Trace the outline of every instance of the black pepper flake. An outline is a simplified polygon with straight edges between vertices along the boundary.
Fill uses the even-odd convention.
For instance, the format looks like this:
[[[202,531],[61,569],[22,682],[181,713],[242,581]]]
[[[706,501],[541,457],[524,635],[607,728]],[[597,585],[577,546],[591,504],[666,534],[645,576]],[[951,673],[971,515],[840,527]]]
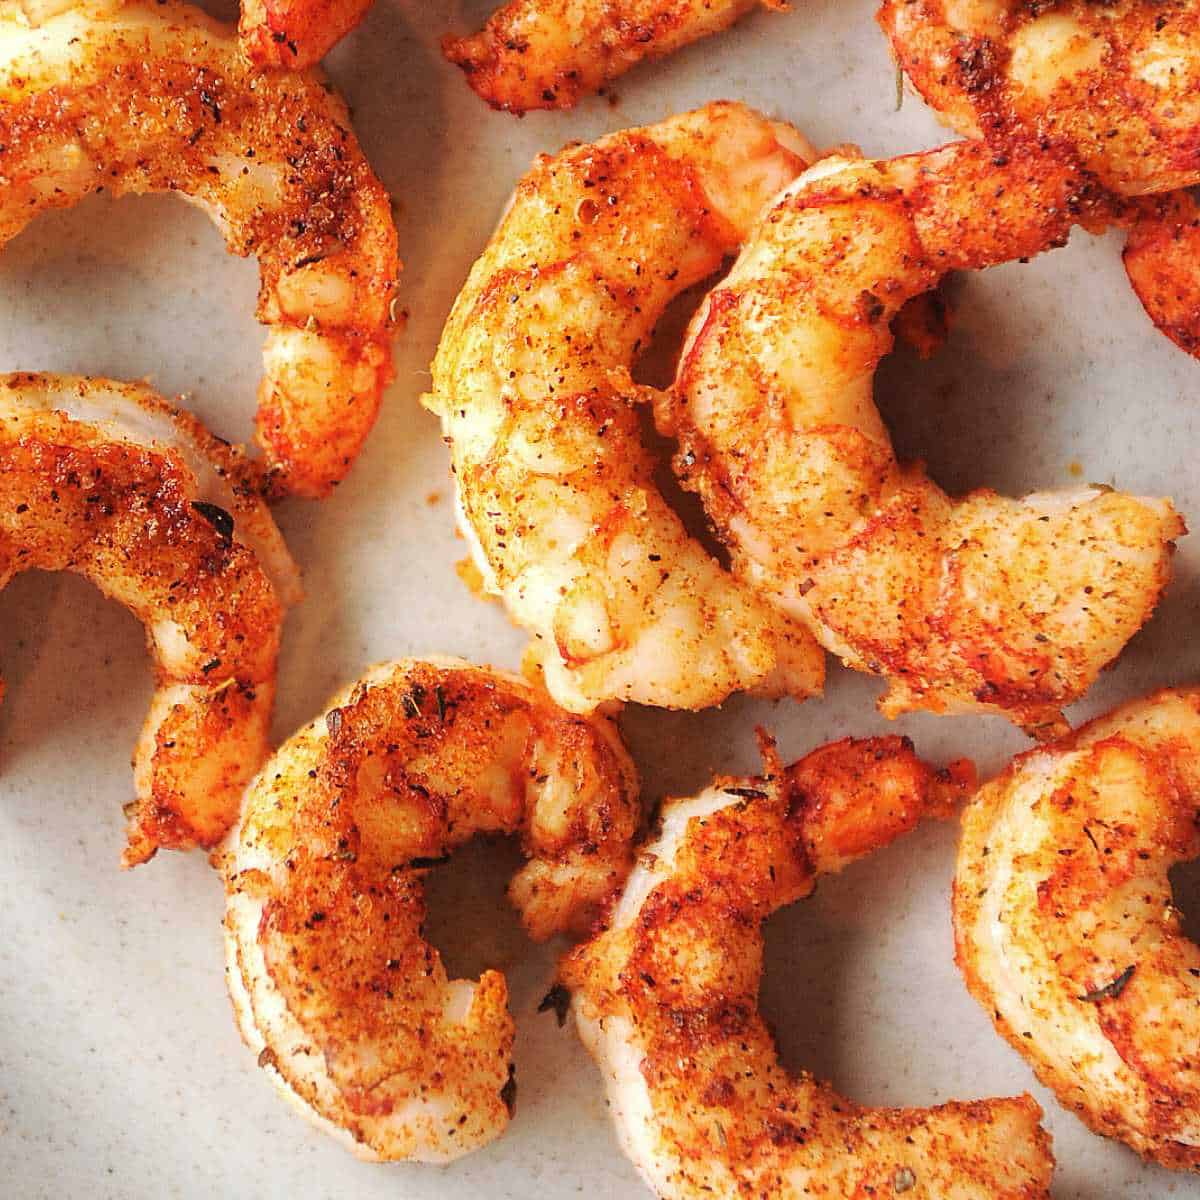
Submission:
[[[883,302],[869,290],[864,290],[860,295],[860,309],[865,320],[869,323],[875,323],[883,316],[885,309]]]
[[[554,984],[547,992],[539,1004],[537,1010],[538,1014],[553,1011],[559,1028],[563,1027],[565,1023],[570,1004],[570,994],[566,988],[560,984]]]
[[[201,668],[202,673],[207,675],[221,666],[221,660],[218,656],[205,663]]]
[[[191,503],[192,509],[211,525],[226,544],[231,542],[235,524],[234,519],[228,511],[221,507],[206,501],[196,500]]]
[[[1136,964],[1131,964],[1113,980],[1102,987],[1085,993],[1077,997],[1081,1001],[1095,1003],[1107,998],[1115,999],[1120,997],[1136,971]]]

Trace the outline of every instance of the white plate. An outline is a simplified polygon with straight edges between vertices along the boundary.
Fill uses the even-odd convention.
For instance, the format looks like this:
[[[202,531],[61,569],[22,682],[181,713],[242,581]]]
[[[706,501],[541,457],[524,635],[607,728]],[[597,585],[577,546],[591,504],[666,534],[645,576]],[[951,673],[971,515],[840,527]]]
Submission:
[[[0,1194],[14,1197],[406,1197],[423,1199],[645,1195],[610,1134],[600,1080],[571,1032],[534,1013],[554,965],[554,948],[530,948],[507,915],[496,922],[503,879],[486,848],[451,868],[437,886],[435,934],[458,970],[508,969],[518,1027],[518,1114],[503,1140],[448,1169],[359,1164],[284,1108],[237,1038],[222,982],[220,885],[201,857],[166,854],[132,873],[117,872],[131,751],[151,691],[148,662],[137,623],[73,577],[20,577],[0,597],[0,659],[10,687],[0,721]],[[514,118],[489,112],[437,53],[440,33],[482,21],[489,3],[438,5],[381,0],[364,26],[331,56],[330,71],[351,99],[361,140],[398,203],[408,325],[397,343],[397,379],[378,427],[351,478],[327,504],[288,503],[279,519],[305,572],[309,599],[287,619],[276,735],[286,736],[372,660],[432,650],[515,666],[522,642],[499,609],[472,599],[453,572],[465,549],[453,532],[446,456],[435,421],[417,406],[443,318],[513,185],[535,153],[721,97],[740,98],[797,122],[817,144],[854,140],[873,156],[915,151],[949,139],[911,93],[896,112],[894,72],[869,4],[803,3],[790,16],[760,12],[726,35],[636,72],[570,114]],[[1183,512],[1200,521],[1198,366],[1151,329],[1123,278],[1117,239],[1077,235],[1068,250],[964,279],[955,336],[932,364],[900,355],[882,371],[880,394],[902,454],[924,457],[952,491],[986,484],[1011,493],[1078,482],[1071,469],[1135,492],[1173,494]],[[862,1102],[914,1105],[1033,1089],[1045,1107],[1059,1161],[1058,1198],[1200,1196],[1200,1182],[1144,1166],[1128,1151],[1091,1135],[1044,1092],[966,992],[953,965],[947,901],[954,829],[932,826],[855,868],[771,924],[765,997],[790,1065],[813,1069]],[[0,369],[53,369],[149,378],[164,392],[190,392],[195,410],[224,436],[248,435],[262,337],[253,320],[255,266],[229,258],[202,215],[169,198],[89,203],[40,220],[0,255]],[[834,736],[896,729],[934,759],[970,753],[989,772],[1025,742],[999,719],[915,717],[889,726],[871,708],[878,684],[832,665],[826,699],[802,705],[733,701],[722,710],[690,715],[631,710],[624,722],[651,797],[698,788],[711,772],[754,768],[753,725],[767,723],[790,758]],[[1183,540],[1166,604],[1075,715],[1084,716],[1157,685],[1200,679],[1200,545]]]

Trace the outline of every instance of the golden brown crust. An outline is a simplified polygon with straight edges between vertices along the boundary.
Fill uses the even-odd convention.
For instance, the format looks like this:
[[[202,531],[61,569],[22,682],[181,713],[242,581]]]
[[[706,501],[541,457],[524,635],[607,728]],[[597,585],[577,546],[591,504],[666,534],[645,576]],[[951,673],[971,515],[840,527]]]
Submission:
[[[455,660],[409,661],[379,667],[336,699],[327,713],[284,745],[249,790],[241,826],[223,856],[230,897],[226,925],[238,978],[231,981],[244,1034],[284,1084],[323,1124],[349,1135],[370,1157],[445,1161],[486,1143],[502,1131],[511,1113],[510,1074],[513,1031],[503,974],[489,970],[478,983],[448,982],[439,954],[423,937],[425,874],[475,834],[517,834],[528,861],[510,885],[510,896],[534,938],[588,925],[628,871],[640,818],[636,776],[610,722],[570,716],[554,707],[544,693],[511,676]]]
[[[1200,354],[1200,206],[1191,192],[1179,191],[1144,202],[1130,232],[1123,255],[1128,276],[1143,306],[1155,325],[1179,347],[1195,357]]]
[[[519,113],[540,109],[566,109],[645,59],[657,59],[691,42],[724,29],[759,5],[759,0],[583,0],[511,0],[492,15],[482,30],[465,38],[448,35],[443,41],[444,56],[462,69],[471,87],[494,108]],[[786,9],[786,0],[761,0],[767,8]]]
[[[581,1032],[609,1081],[609,1098],[623,1146],[657,1194],[672,1200],[693,1200],[713,1194],[761,1197],[865,1197],[905,1190],[917,1182],[928,1197],[1045,1197],[1053,1160],[1032,1099],[954,1103],[930,1111],[863,1109],[807,1076],[789,1077],[779,1066],[770,1034],[756,1007],[762,967],[761,923],[774,909],[811,893],[817,877],[885,844],[913,827],[927,813],[942,813],[972,780],[968,763],[938,774],[916,759],[910,743],[898,737],[836,742],[766,779],[721,779],[698,798],[673,802],[664,809],[660,836],[644,852],[602,930],[565,959],[559,975],[572,992]]]
[[[257,437],[266,454],[267,485],[273,493],[325,494],[344,476],[375,421],[383,388],[391,376],[391,303],[398,267],[389,200],[354,137],[344,105],[317,73],[255,73],[240,56],[230,31],[186,4],[132,0],[121,5],[72,7],[31,28],[11,3],[0,4],[0,51],[9,50],[0,72],[0,172],[7,182],[0,204],[0,241],[8,241],[41,211],[73,204],[89,193],[179,192],[196,201],[218,220],[230,252],[257,257],[262,278],[256,315],[271,328],[256,421]]]

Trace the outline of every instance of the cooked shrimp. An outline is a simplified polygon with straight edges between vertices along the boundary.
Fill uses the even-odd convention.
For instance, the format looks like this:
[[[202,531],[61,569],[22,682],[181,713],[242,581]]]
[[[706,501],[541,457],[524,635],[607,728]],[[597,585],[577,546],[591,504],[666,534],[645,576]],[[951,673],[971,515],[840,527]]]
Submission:
[[[664,1200],[692,1200],[715,1195],[791,1198],[890,1196],[907,1191],[939,1200],[1045,1198],[1054,1161],[1031,1098],[947,1104],[930,1110],[863,1109],[807,1075],[788,1076],[757,1008],[763,949],[760,925],[771,912],[811,893],[820,874],[836,871],[907,831],[927,812],[940,813],[971,776],[969,769],[936,774],[916,758],[909,743],[895,737],[835,742],[765,779],[721,779],[697,797],[669,803],[657,838],[644,850],[601,932],[569,956],[561,969],[581,1036],[601,1068],[620,1143],[649,1186]]]
[[[391,367],[389,308],[397,270],[396,237],[387,197],[355,141],[343,103],[317,74],[254,73],[240,56],[232,31],[179,0],[51,0],[41,3],[0,1],[0,245],[15,236],[39,211],[73,204],[91,192],[178,192],[207,211],[220,228],[232,253],[258,256],[262,281],[257,315],[269,328],[256,424],[272,491],[321,496],[344,476],[371,429]]]
[[[1195,1059],[1200,1033],[1200,949],[1183,935],[1167,872],[1174,864],[1200,856],[1200,689],[1164,691],[1121,707],[1061,742],[1018,757],[1002,775],[982,789],[965,814],[954,893],[957,958],[972,993],[992,1016],[1000,1033],[1029,1060],[1040,1079],[1094,1131],[1121,1139],[1141,1154],[1168,1167],[1200,1169],[1200,1068]]]
[[[736,583],[686,531],[653,480],[654,461],[642,442],[629,367],[671,299],[715,270],[747,230],[761,205],[800,170],[809,151],[798,134],[739,105],[715,104],[651,127],[629,130],[541,159],[520,185],[500,228],[475,266],[448,320],[433,367],[434,392],[426,403],[440,414],[451,449],[462,525],[488,592],[502,596],[513,618],[535,636],[535,655],[557,702],[580,712],[612,699],[683,708],[708,707],[741,688],[804,696],[821,688],[823,659],[809,634]]]
[[[1160,192],[1200,182],[1200,2],[1181,0],[1167,6],[1140,0],[1115,0],[1101,4],[1070,0],[1048,5],[1011,0],[883,0],[879,18],[901,67],[928,103],[959,133],[984,137],[1003,147],[1015,137],[1031,136],[1070,152],[1109,188],[1126,195]]]
[[[449,36],[442,41],[445,58],[462,68],[471,87],[494,108],[520,113],[536,109],[565,109],[644,60],[662,57],[683,46],[726,28],[759,5],[759,0],[511,0],[492,15],[482,30],[468,37]],[[767,8],[786,9],[786,0],[761,0]]]
[[[587,926],[630,868],[640,814],[635,771],[610,721],[568,716],[538,690],[508,674],[449,659],[384,664],[333,699],[330,710],[294,736],[264,768],[247,792],[240,825],[227,842],[227,976],[242,1034],[284,1095],[306,1116],[364,1158],[446,1162],[478,1148],[503,1133],[513,1107],[512,1025],[503,974],[490,969],[477,981],[449,980],[438,952],[422,938],[426,871],[477,833],[520,833],[528,861],[508,890],[532,938]]]
[[[0,589],[18,573],[30,569],[78,572],[144,622],[155,663],[156,691],[134,758],[136,799],[130,810],[125,866],[144,862],[160,847],[213,846],[233,823],[244,786],[265,757],[275,686],[276,655],[285,607],[299,599],[298,573],[269,514],[244,485],[247,465],[241,456],[144,387],[72,376],[0,375]]]
[[[810,626],[819,640],[853,668],[887,676],[891,691],[880,704],[889,716],[914,708],[999,711],[1033,731],[1061,728],[1060,707],[1078,698],[1149,617],[1169,576],[1172,542],[1185,528],[1169,502],[1093,488],[1007,499],[983,490],[953,502],[916,467],[900,467],[872,398],[874,369],[893,344],[889,323],[905,302],[933,287],[945,273],[1032,255],[1061,242],[1094,202],[1078,175],[1038,149],[1015,148],[1000,159],[978,141],[881,162],[826,159],[787,188],[764,215],[726,280],[707,297],[694,319],[673,390],[657,402],[659,428],[680,440],[675,466],[685,486],[696,491],[734,556],[734,573]]]
[[[239,24],[239,35],[243,52],[260,68],[302,69],[317,64],[331,48],[363,20],[373,0],[243,0]]]

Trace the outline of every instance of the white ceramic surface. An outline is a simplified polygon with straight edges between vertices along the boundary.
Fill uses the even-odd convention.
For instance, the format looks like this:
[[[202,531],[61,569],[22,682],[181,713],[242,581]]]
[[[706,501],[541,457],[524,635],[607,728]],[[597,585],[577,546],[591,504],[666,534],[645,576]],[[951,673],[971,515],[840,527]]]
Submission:
[[[552,970],[555,948],[531,949],[500,908],[505,853],[481,849],[445,869],[435,888],[435,935],[453,970],[508,969],[518,1030],[518,1115],[502,1141],[449,1169],[358,1164],[281,1105],[237,1037],[222,984],[220,886],[201,856],[164,855],[130,874],[117,871],[131,750],[150,692],[148,661],[135,620],[71,577],[21,577],[0,596],[0,659],[10,690],[0,713],[0,1197],[405,1197],[411,1200],[646,1195],[610,1135],[599,1077],[569,1030],[534,1012]],[[330,72],[350,97],[362,142],[398,203],[408,324],[397,342],[397,378],[378,428],[350,479],[327,504],[288,503],[279,520],[305,572],[309,599],[288,617],[276,732],[281,739],[318,710],[330,692],[377,659],[432,650],[515,666],[522,641],[498,608],[474,600],[453,573],[465,549],[453,532],[446,457],[435,421],[416,405],[444,316],[513,184],[536,152],[720,97],[740,98],[797,122],[818,145],[853,140],[873,155],[914,151],[948,139],[912,94],[896,112],[894,73],[868,3],[803,2],[789,16],[760,12],[726,35],[632,74],[570,114],[514,118],[489,112],[436,51],[440,33],[479,22],[490,4],[380,0],[365,25],[330,57]],[[881,374],[879,393],[902,454],[925,457],[944,485],[1024,491],[1096,479],[1138,492],[1167,493],[1200,525],[1200,367],[1151,329],[1123,279],[1117,239],[1078,235],[1067,250],[961,281],[957,329],[939,358],[923,365],[900,352]],[[947,902],[955,832],[932,826],[852,870],[771,924],[764,1000],[790,1065],[809,1067],[861,1101],[910,1105],[1032,1089],[1044,1105],[1060,1162],[1056,1197],[1200,1197],[1200,1182],[1144,1166],[1128,1151],[1090,1135],[1043,1090],[966,993],[953,966]],[[262,335],[252,320],[256,268],[225,256],[215,230],[182,203],[158,198],[88,204],[38,221],[0,255],[0,369],[54,369],[150,379],[166,393],[182,392],[213,429],[235,439],[248,433]],[[871,708],[879,685],[832,665],[826,698],[801,706],[740,700],[699,715],[630,710],[623,721],[651,798],[698,788],[711,772],[754,768],[753,725],[767,723],[790,758],[833,736],[897,729],[934,760],[969,753],[989,772],[1025,742],[999,719],[919,717],[888,726]],[[1181,542],[1175,581],[1159,614],[1075,715],[1082,717],[1156,685],[1200,679],[1200,538]]]

